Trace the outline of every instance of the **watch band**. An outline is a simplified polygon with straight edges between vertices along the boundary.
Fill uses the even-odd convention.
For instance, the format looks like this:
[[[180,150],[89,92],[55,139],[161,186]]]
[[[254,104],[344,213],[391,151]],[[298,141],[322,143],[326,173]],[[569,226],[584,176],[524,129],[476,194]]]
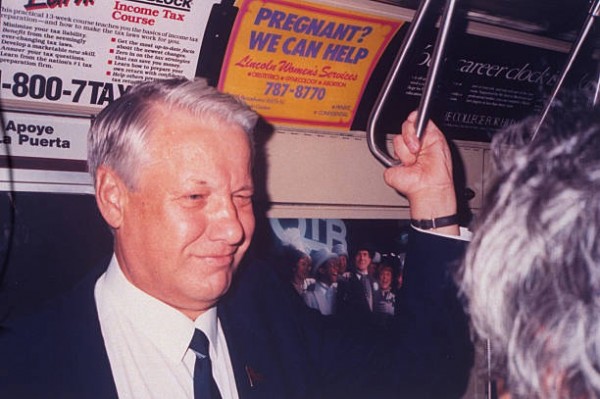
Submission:
[[[458,214],[455,214],[447,216],[431,219],[411,219],[411,224],[416,227],[424,230],[428,230],[458,224],[459,220]]]

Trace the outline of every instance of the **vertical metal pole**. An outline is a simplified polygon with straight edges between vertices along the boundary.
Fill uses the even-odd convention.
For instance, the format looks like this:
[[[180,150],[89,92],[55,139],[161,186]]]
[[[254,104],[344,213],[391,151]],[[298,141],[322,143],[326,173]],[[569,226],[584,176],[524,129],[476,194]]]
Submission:
[[[595,18],[599,16],[600,8],[600,0],[595,0],[581,30],[580,31],[576,40],[573,44],[565,65],[558,80],[544,109],[531,139],[533,141],[536,137],[554,101],[574,63],[587,37],[588,36],[595,21]]]
[[[390,94],[392,86],[400,71],[405,65],[409,51],[413,46],[416,39],[417,35],[421,30],[426,17],[433,0],[423,0],[420,4],[414,16],[408,31],[402,43],[397,55],[374,105],[368,120],[367,127],[367,140],[369,148],[374,156],[385,166],[389,167],[398,163],[398,161],[392,158],[385,152],[380,150],[377,145],[375,139],[375,129],[380,116],[382,109]]]
[[[367,124],[367,143],[372,154],[385,166],[389,167],[399,163],[385,152],[378,148],[375,139],[375,129],[385,102],[389,96],[391,88],[406,60],[409,49],[413,46],[417,35],[420,31],[433,0],[423,0],[416,12],[410,27],[381,90],[377,98]],[[431,102],[444,58],[445,49],[458,0],[447,0],[441,20],[432,58],[432,63],[429,69],[420,102],[417,123],[417,137],[421,137],[429,118]]]
[[[416,130],[417,137],[421,138],[429,119],[432,98],[434,93],[440,72],[441,65],[444,60],[445,49],[457,3],[457,0],[448,0],[442,17],[432,59],[432,64],[428,72],[419,107],[417,119]]]
[[[487,399],[493,399],[492,396],[492,384],[491,363],[491,344],[489,339],[486,339],[485,342],[486,357],[487,365]]]
[[[600,65],[597,65],[596,71],[596,75],[595,90],[593,100],[593,107],[597,107],[600,100]]]

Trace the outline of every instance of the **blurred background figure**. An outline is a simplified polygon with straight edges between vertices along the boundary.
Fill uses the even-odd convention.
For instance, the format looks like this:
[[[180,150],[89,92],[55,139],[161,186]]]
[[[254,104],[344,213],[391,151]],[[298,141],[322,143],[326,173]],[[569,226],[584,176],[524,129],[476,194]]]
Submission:
[[[339,274],[338,278],[341,279],[341,278],[346,279],[348,278],[350,274],[348,270],[348,261],[349,257],[347,247],[343,244],[339,243],[332,246],[332,252],[338,255],[339,259]]]
[[[311,265],[311,258],[305,253],[290,245],[283,247],[281,257],[281,271],[283,275],[283,279],[287,282],[291,283],[297,293],[301,295],[305,292],[309,285],[315,281],[309,276]]]
[[[396,297],[393,286],[394,278],[394,270],[391,264],[385,263],[381,263],[377,270],[377,275],[378,289],[374,291],[373,300],[374,304],[373,309],[377,323],[381,325],[387,325],[391,318],[395,315],[396,309]]]
[[[361,323],[372,321],[373,299],[373,293],[376,288],[376,281],[369,275],[368,270],[371,265],[375,250],[368,244],[360,244],[356,249],[354,260],[353,268],[348,279],[340,280],[338,290],[338,309],[340,317],[350,321]]]
[[[399,292],[402,288],[403,284],[403,279],[404,271],[403,262],[399,262],[399,266],[397,271],[395,283],[395,291]]]
[[[473,226],[474,234],[458,277],[477,335],[490,341],[494,372],[513,398],[600,398],[600,246],[598,238],[600,231],[600,114],[597,109],[590,112],[588,104],[575,104],[571,102],[558,103],[532,142],[532,133],[537,128],[538,119],[530,119],[496,135],[491,143],[496,174],[484,205]]]
[[[382,260],[382,258],[380,252],[376,251],[374,251],[372,258],[367,270],[368,270],[368,275],[376,282],[377,278],[377,274],[378,268]]]
[[[291,284],[298,294],[302,295],[306,290],[308,286],[315,281],[309,277],[311,266],[311,259],[308,251],[305,246],[301,235],[299,229],[295,228],[290,228],[285,230],[282,239],[283,246],[280,253],[279,260],[281,267],[278,269],[283,280]]]
[[[319,310],[322,315],[331,315],[335,313],[336,304],[337,284],[339,264],[339,256],[326,248],[311,252],[312,264],[312,272],[315,282],[308,286],[307,290],[303,294],[304,301],[309,307]]]

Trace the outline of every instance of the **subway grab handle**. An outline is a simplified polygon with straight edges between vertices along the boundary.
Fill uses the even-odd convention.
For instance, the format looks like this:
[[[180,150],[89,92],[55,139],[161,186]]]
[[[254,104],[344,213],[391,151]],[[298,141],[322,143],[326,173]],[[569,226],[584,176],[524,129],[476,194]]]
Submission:
[[[548,114],[570,71],[584,44],[588,36],[589,35],[596,20],[600,15],[600,0],[594,0],[583,25],[579,32],[577,37],[571,48],[566,62],[547,102],[541,115],[531,139],[532,142],[536,137]],[[592,106],[598,106],[598,85],[600,85],[600,81],[596,81],[596,92]]]
[[[380,161],[384,166],[389,167],[399,164],[398,160],[391,157],[377,146],[375,138],[376,129],[382,109],[390,94],[393,83],[406,62],[409,50],[413,47],[417,36],[423,28],[424,22],[435,0],[423,0],[417,10],[392,66],[370,114],[367,125],[367,141],[369,149],[376,159]],[[446,44],[458,0],[446,0],[446,4],[443,12],[430,66],[427,75],[417,114],[417,137],[421,138],[429,118],[432,97],[439,75],[441,64],[443,60]]]

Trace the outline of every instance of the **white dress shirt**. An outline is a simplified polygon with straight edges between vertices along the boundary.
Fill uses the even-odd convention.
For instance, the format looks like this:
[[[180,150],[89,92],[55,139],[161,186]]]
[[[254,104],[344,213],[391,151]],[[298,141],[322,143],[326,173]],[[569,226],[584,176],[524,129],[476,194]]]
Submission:
[[[196,327],[201,330],[208,336],[214,377],[223,397],[237,399],[238,395],[226,341],[217,316],[216,308],[212,308],[193,321],[177,310],[140,290],[128,281],[121,270],[114,255],[107,270],[100,278],[95,285],[95,296],[101,328],[119,398],[152,398],[161,399],[194,398],[193,383],[193,374],[195,363],[195,354],[188,347]]]
[[[335,306],[337,287],[337,282],[329,286],[320,281],[317,281],[304,292],[303,297],[306,304],[311,308],[319,310],[322,315],[332,315],[335,311]]]

